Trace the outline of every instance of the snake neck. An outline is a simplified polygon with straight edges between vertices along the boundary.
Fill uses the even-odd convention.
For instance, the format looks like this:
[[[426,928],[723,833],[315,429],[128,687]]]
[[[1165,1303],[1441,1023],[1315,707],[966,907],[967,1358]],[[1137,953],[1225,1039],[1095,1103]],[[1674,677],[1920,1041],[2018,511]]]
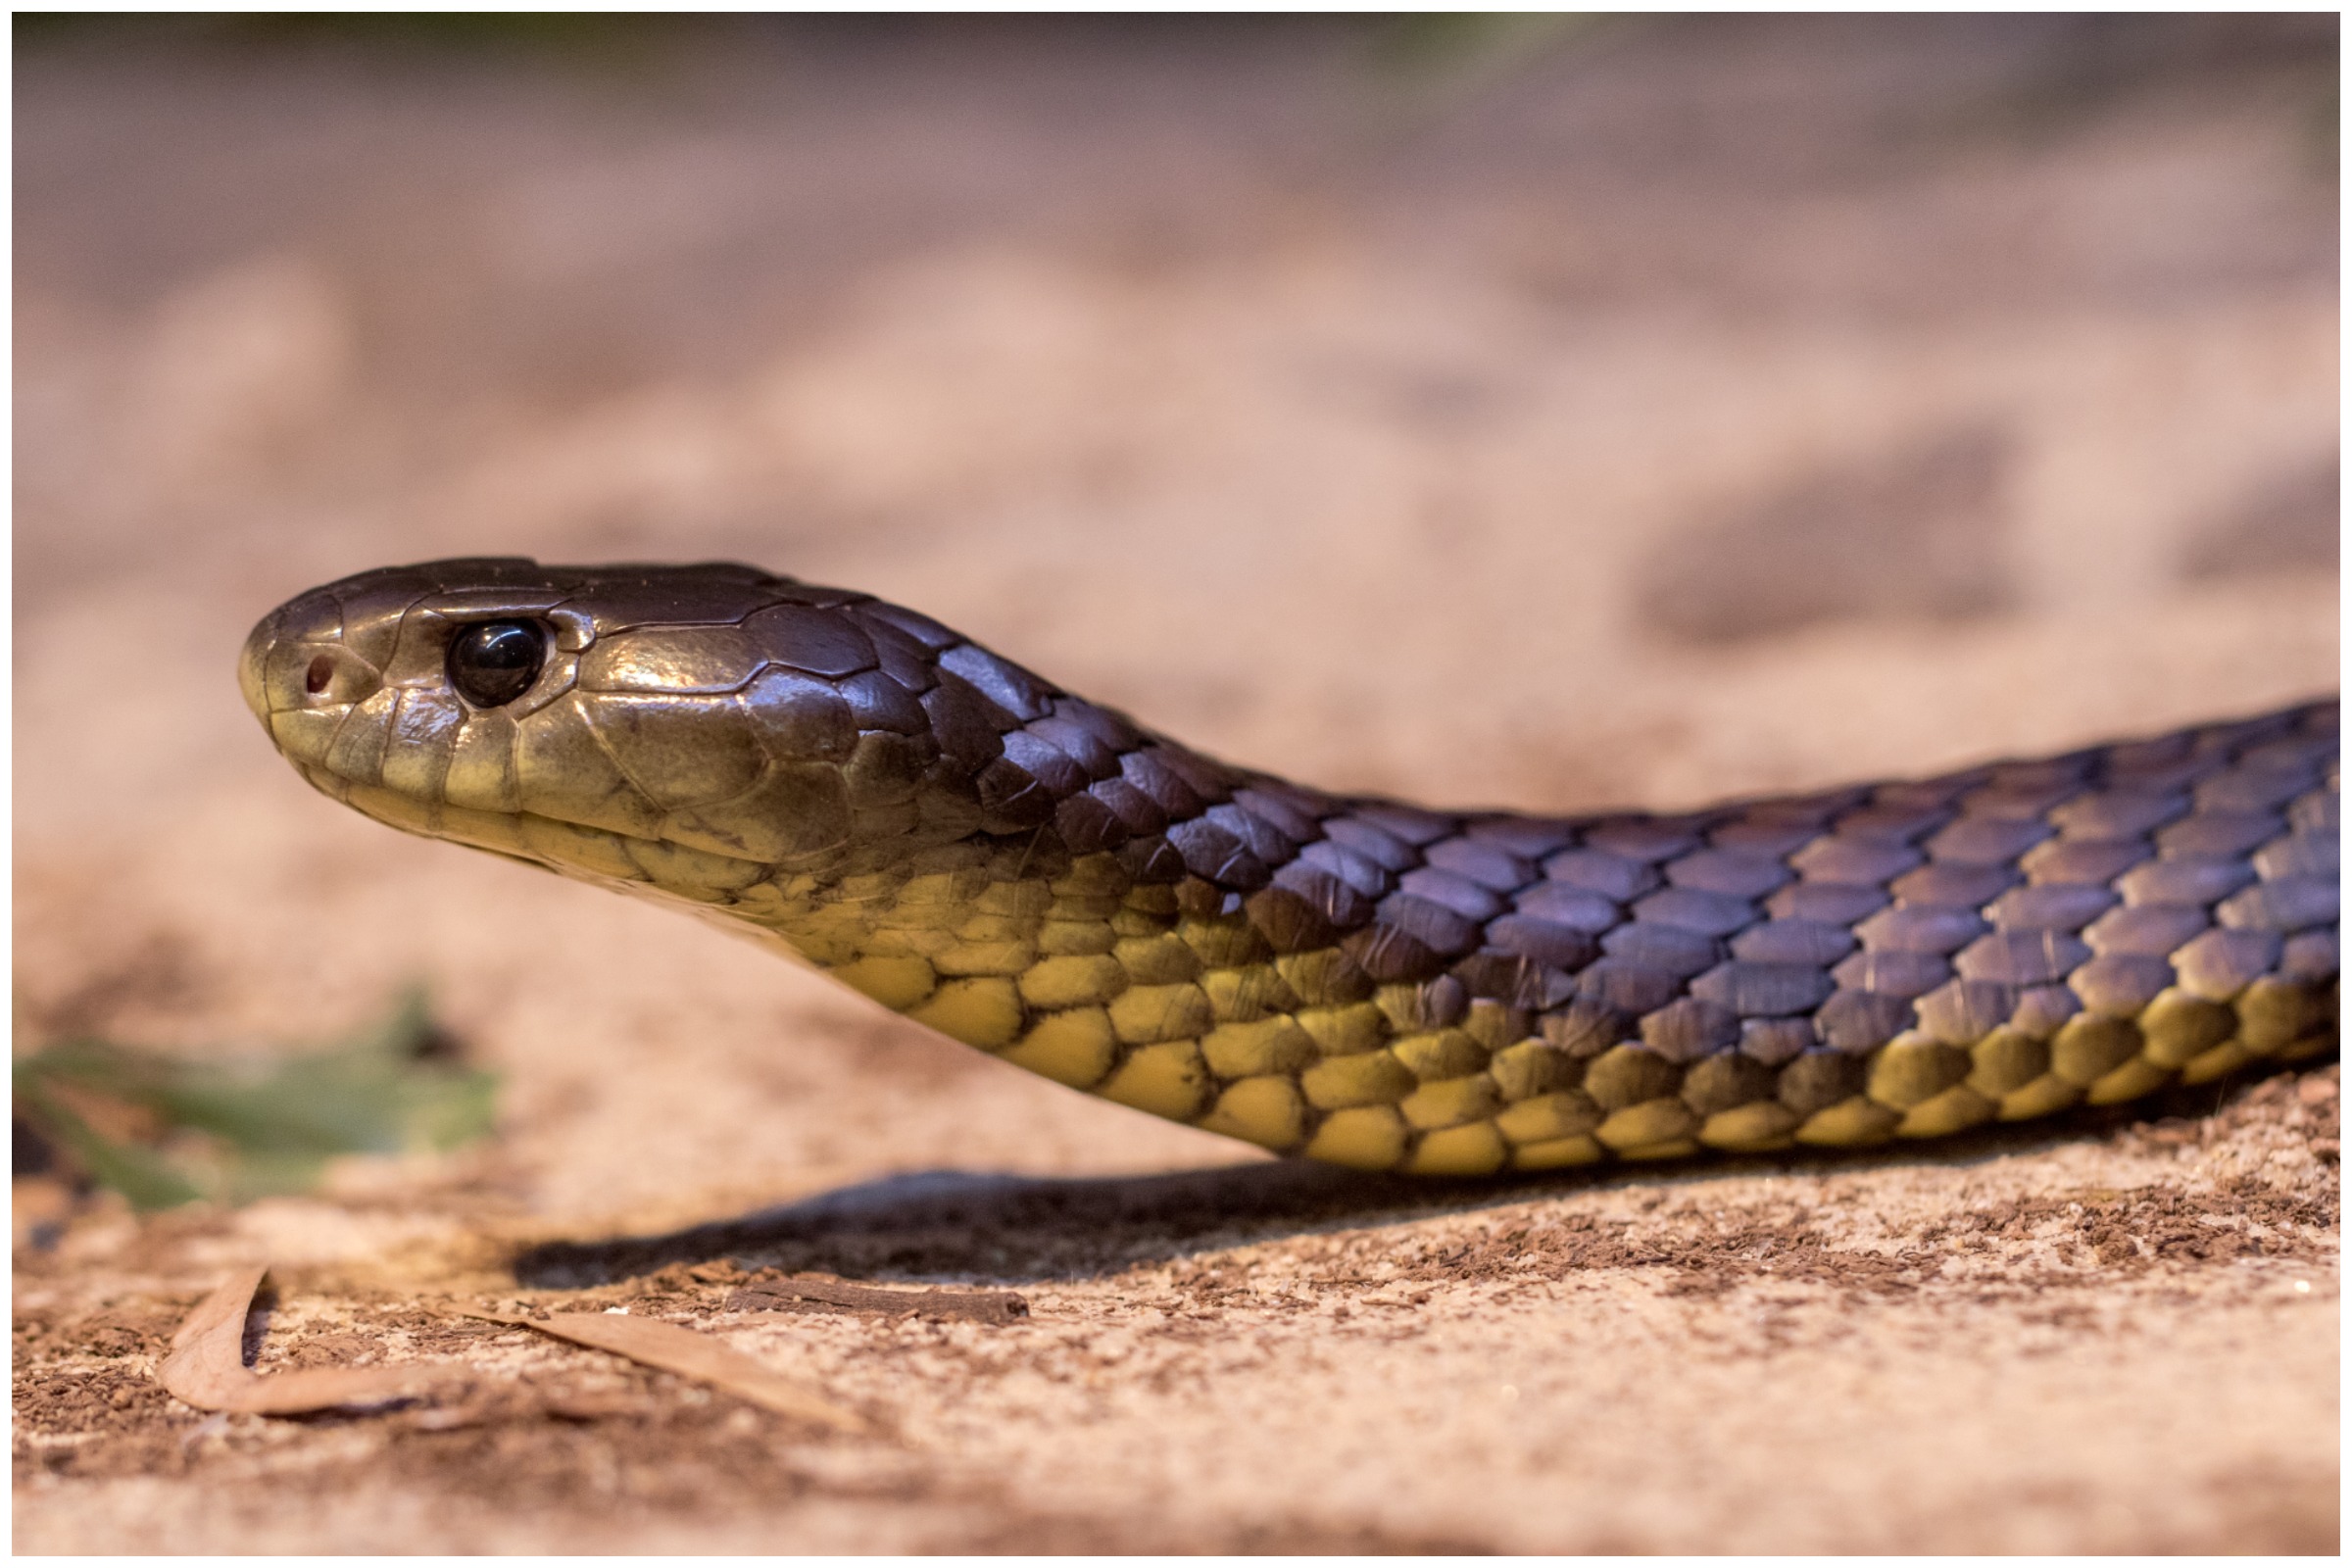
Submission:
[[[1395,1104],[1415,1095],[1424,1075],[1463,1103],[1444,1114],[1446,1126],[1501,1111],[1506,1085],[1524,1102],[1549,1086],[1537,1081],[1557,1053],[1537,1037],[1538,1013],[1492,998],[1473,999],[1457,979],[1380,985],[1339,945],[1279,953],[1241,900],[1199,878],[1145,882],[1115,855],[1072,856],[1034,844],[970,845],[933,855],[924,869],[845,878],[800,877],[737,913],[753,918],[803,956],[889,1008],[1026,1069],[1157,1115],[1200,1124],[1269,1147],[1384,1169],[1405,1157],[1408,1128]]]

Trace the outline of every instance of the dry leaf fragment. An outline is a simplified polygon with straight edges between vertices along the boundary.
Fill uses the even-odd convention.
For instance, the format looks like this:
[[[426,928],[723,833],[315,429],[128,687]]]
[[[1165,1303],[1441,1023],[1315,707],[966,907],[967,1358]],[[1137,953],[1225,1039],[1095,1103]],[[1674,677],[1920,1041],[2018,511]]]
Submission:
[[[531,1329],[700,1381],[781,1414],[816,1422],[848,1434],[869,1433],[871,1425],[855,1413],[834,1404],[791,1379],[711,1337],[677,1324],[655,1319],[602,1312],[554,1314],[542,1320],[473,1309],[468,1316]]]
[[[158,1381],[176,1398],[199,1409],[256,1414],[291,1414],[409,1396],[466,1370],[446,1362],[393,1367],[305,1369],[262,1377],[243,1365],[243,1332],[252,1298],[268,1271],[266,1265],[237,1271],[198,1304],[174,1333],[172,1349],[157,1369]]]

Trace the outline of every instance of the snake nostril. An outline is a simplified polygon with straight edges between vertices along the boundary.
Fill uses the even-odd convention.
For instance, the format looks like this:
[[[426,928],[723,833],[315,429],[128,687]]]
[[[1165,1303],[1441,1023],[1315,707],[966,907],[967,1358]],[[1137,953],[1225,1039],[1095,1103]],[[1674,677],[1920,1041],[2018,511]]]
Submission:
[[[330,656],[321,654],[314,658],[308,667],[305,680],[305,691],[311,695],[317,695],[325,690],[331,680],[334,670],[334,662]]]

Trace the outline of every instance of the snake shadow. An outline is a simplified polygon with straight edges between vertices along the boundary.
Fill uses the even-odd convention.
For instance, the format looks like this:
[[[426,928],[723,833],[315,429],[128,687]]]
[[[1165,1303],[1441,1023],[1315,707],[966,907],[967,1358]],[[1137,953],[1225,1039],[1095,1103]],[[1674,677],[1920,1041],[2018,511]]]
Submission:
[[[1439,1182],[1376,1176],[1294,1160],[1254,1160],[1227,1166],[1126,1177],[1055,1178],[947,1168],[904,1172],[836,1189],[792,1202],[662,1234],[537,1244],[516,1254],[512,1263],[518,1283],[539,1288],[577,1288],[638,1276],[673,1264],[733,1258],[747,1264],[822,1270],[856,1278],[888,1276],[1010,1282],[1088,1277],[1277,1234],[1291,1234],[1501,1199],[1494,1183]]]
[[[1447,1180],[1371,1175],[1298,1160],[1252,1160],[1226,1166],[1140,1176],[1054,1178],[944,1168],[895,1174],[722,1220],[659,1234],[536,1244],[513,1255],[514,1277],[528,1288],[570,1289],[612,1283],[677,1265],[732,1258],[748,1265],[832,1272],[851,1278],[903,1278],[1011,1283],[1090,1278],[1270,1239],[1470,1212],[1542,1198],[1623,1187],[1667,1188],[1743,1175],[1978,1163],[2167,1118],[2210,1116],[2251,1080],[2159,1097],[2142,1105],[2083,1110],[2038,1123],[1993,1128],[1931,1144],[1898,1144],[1868,1151],[1815,1152],[1584,1168],[1527,1176]]]

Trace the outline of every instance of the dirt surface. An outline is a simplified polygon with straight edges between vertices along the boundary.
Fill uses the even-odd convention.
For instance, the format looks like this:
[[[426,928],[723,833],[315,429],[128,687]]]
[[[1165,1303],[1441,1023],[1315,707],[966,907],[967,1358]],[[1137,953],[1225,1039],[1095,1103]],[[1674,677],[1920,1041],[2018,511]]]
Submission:
[[[2337,682],[2334,19],[1650,22],[1476,33],[1355,24],[789,26],[443,38],[122,23],[42,35],[17,58],[16,985],[20,1048],[84,1030],[189,1053],[332,1037],[421,977],[466,1057],[504,1075],[497,1138],[448,1158],[346,1161],[318,1195],[147,1217],[20,1179],[15,1261],[16,1544],[21,1550],[2334,1550],[2338,1526],[2338,1073],[2333,1065],[2020,1138],[1477,1186],[1377,1181],[1272,1159],[1003,1068],[691,921],[369,823],[312,794],[271,753],[233,689],[235,646],[269,606],[344,571],[439,555],[745,560],[902,600],[1210,751],[1334,787],[1544,808],[1681,804],[2064,747],[2328,692]],[[254,1333],[256,1370],[454,1357],[474,1370],[452,1392],[370,1415],[207,1417],[154,1382],[172,1325],[233,1267],[270,1260],[277,1296]],[[458,1313],[622,1308],[701,1325],[873,1420],[882,1437],[837,1437],[598,1352]],[[1019,1291],[1025,1318],[731,1309],[798,1270]]]

